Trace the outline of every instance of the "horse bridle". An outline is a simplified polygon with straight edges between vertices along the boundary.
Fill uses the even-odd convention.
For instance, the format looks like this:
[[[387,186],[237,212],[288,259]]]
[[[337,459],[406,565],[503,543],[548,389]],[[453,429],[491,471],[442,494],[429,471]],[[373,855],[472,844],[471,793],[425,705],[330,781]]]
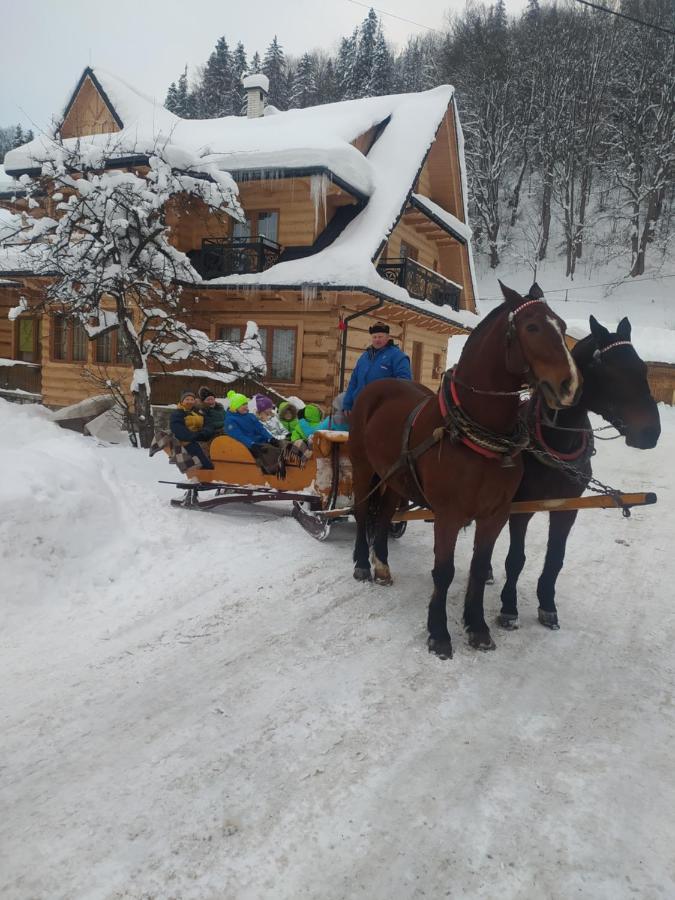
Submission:
[[[622,340],[611,343],[607,346],[603,348],[598,348],[594,351],[593,355],[593,359],[596,363],[600,363],[602,359],[602,354],[613,348],[620,346],[633,346],[631,341],[627,340]]]

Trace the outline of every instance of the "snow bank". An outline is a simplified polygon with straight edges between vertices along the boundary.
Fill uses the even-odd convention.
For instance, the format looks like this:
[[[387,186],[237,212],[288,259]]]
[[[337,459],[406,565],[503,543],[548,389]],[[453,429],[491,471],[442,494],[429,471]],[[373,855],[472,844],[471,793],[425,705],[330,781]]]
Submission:
[[[124,574],[146,548],[152,549],[157,542],[147,528],[143,502],[148,502],[151,509],[157,500],[140,496],[137,488],[118,478],[93,440],[63,429],[49,420],[49,412],[37,405],[15,405],[0,399],[0,567],[3,573],[3,593],[5,600],[17,606],[38,606],[43,603],[83,601],[92,603],[98,590],[119,586],[121,595],[128,587]],[[58,591],[49,590],[56,578],[59,585]]]

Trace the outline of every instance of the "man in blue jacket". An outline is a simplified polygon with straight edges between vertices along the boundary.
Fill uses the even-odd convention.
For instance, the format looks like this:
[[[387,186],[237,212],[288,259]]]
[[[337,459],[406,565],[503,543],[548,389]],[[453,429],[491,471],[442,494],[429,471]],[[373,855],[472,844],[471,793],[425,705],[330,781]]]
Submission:
[[[361,356],[358,360],[350,378],[349,384],[344,396],[343,407],[344,412],[348,414],[352,409],[357,396],[366,385],[374,381],[384,378],[398,378],[412,381],[412,375],[409,357],[389,339],[389,325],[378,321],[368,329],[371,336],[371,345]]]

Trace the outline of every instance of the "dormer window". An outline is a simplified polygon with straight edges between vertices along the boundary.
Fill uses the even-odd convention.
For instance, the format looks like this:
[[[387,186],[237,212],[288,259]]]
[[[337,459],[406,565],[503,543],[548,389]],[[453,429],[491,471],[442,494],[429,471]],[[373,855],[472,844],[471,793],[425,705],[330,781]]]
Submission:
[[[278,233],[279,213],[276,211],[253,211],[248,213],[248,218],[244,223],[234,222],[233,227],[233,238],[263,237],[274,242],[278,242]]]

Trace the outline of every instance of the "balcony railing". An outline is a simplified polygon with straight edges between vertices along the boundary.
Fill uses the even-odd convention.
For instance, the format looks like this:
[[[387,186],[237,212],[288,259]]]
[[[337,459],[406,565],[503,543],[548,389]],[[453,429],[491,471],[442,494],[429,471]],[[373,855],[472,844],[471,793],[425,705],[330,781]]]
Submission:
[[[19,361],[13,361],[7,365],[2,363],[6,362],[0,359],[0,390],[39,395],[41,394],[41,368],[39,364],[28,363]]]
[[[261,236],[224,239],[203,239],[201,250],[192,252],[188,254],[192,264],[204,280],[235,274],[249,274],[262,272],[275,264],[278,260],[281,253],[281,245],[267,238]]]
[[[423,266],[409,258],[383,259],[377,267],[378,273],[385,279],[406,289],[411,296],[418,299],[427,300],[438,306],[450,305],[455,310],[459,310],[459,304],[461,288],[441,275]]]

